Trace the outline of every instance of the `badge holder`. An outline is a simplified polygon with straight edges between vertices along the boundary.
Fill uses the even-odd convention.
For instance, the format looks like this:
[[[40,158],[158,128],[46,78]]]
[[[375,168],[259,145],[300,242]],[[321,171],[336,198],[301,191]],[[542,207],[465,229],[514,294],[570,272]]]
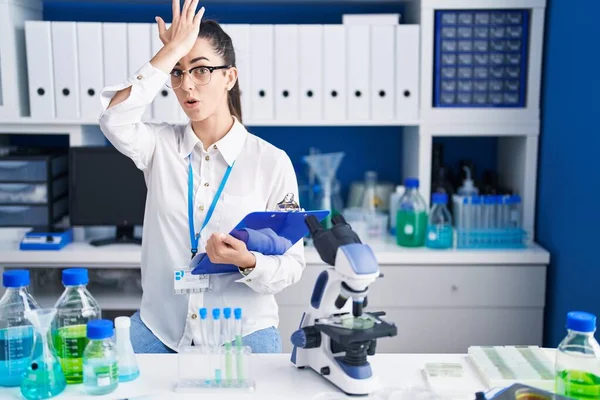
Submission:
[[[185,392],[189,393],[210,392],[228,393],[239,392],[255,392],[255,382],[252,377],[251,357],[252,351],[249,346],[226,345],[222,347],[206,346],[184,346],[178,350],[178,366],[177,381],[174,388],[175,392]]]
[[[179,295],[201,293],[211,291],[211,285],[209,275],[205,274],[197,275],[192,274],[192,270],[187,266],[183,267],[173,269],[173,286],[174,294]]]

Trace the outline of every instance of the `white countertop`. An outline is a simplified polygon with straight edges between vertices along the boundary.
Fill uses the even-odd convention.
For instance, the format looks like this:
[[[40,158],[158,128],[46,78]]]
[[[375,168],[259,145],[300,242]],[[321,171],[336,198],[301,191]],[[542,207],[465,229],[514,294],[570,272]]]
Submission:
[[[535,244],[525,249],[500,249],[496,250],[478,249],[461,249],[439,250],[424,248],[404,248],[396,245],[392,237],[383,240],[368,244],[373,248],[380,265],[510,265],[545,265],[549,263],[550,256],[548,251]],[[95,247],[83,242],[73,242],[61,250],[57,251],[19,251],[17,242],[3,246],[0,250],[0,266],[11,267],[50,267],[58,265],[66,267],[73,266],[116,268],[139,268],[141,257],[140,245],[116,244],[99,247]],[[306,246],[305,250],[306,262],[310,265],[323,265],[324,263],[312,246]]]
[[[144,396],[143,399],[175,399],[179,400],[204,398],[217,399],[284,399],[288,400],[297,399],[310,400],[351,398],[344,395],[333,385],[309,368],[299,370],[291,363],[289,354],[252,355],[252,376],[257,385],[254,393],[226,392],[232,389],[217,389],[221,392],[212,392],[208,395],[174,393],[173,389],[177,376],[177,354],[154,355],[144,354],[137,355],[141,373],[140,377],[132,382],[121,384],[115,392],[102,396],[85,396],[82,385],[68,386],[64,393],[54,398],[59,399],[92,398],[100,400],[111,399],[124,399],[137,400],[135,396]],[[454,399],[473,399],[475,391],[484,391],[488,389],[472,367],[465,354],[378,354],[369,358],[374,375],[378,377],[385,391],[404,390],[410,387],[423,388],[427,387],[421,370],[426,362],[461,362],[465,371],[465,376],[457,381],[456,389],[465,393],[451,395],[447,392],[442,394]],[[0,399],[19,399],[19,388],[0,389]],[[369,396],[364,398],[372,399],[381,397]],[[403,397],[392,397],[396,399]]]

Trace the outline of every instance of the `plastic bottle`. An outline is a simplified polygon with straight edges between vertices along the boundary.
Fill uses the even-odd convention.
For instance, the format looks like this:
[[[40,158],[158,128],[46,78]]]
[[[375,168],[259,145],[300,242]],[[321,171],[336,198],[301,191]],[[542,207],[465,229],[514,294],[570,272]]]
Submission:
[[[361,203],[361,207],[365,212],[370,213],[375,213],[381,201],[376,195],[377,175],[376,171],[366,171],[365,173],[364,190]]]
[[[405,187],[402,185],[397,185],[395,192],[391,193],[389,205],[390,209],[390,232],[392,235],[396,235],[396,216],[400,206],[400,202],[401,198],[405,192]]]
[[[84,369],[83,380],[85,390],[88,394],[95,395],[100,395],[112,392],[117,388],[119,383],[117,355],[115,345],[112,339],[113,333],[113,325],[111,321],[105,320],[93,320],[87,323],[87,336],[89,342],[85,348],[83,355],[83,365]]]
[[[0,299],[0,386],[15,387],[21,384],[22,376],[29,364],[31,359],[34,341],[34,330],[25,313],[41,308],[29,292],[30,276],[28,270],[10,270],[3,273],[3,286],[7,289]]]
[[[116,347],[118,364],[119,380],[121,382],[126,382],[131,381],[139,377],[140,372],[130,338],[130,330],[131,322],[129,317],[122,316],[115,319]]]
[[[419,183],[418,179],[414,178],[406,178],[405,183],[406,191],[400,201],[400,206],[397,213],[396,234],[397,244],[406,247],[419,247],[425,245],[425,238],[427,227],[427,209],[425,201],[418,191]]]
[[[426,248],[445,249],[452,248],[453,244],[453,234],[452,219],[449,211],[446,206],[448,199],[447,195],[444,193],[433,193],[432,200],[433,205],[431,210],[429,216],[426,240]]]
[[[555,379],[555,393],[575,399],[600,399],[600,346],[593,336],[596,329],[596,316],[585,312],[575,311],[567,314],[567,336],[562,340],[557,349],[556,356]]]
[[[471,176],[471,171],[468,166],[464,166],[463,169],[465,172],[466,176],[461,187],[458,189],[457,194],[461,196],[471,196],[479,194],[479,190],[474,184],[474,182]]]
[[[88,273],[86,269],[77,268],[63,270],[62,279],[65,290],[57,301],[55,306],[57,313],[53,323],[53,334],[55,347],[68,384],[82,383],[83,379],[83,353],[88,341],[86,334],[86,326],[89,321],[101,318],[101,310],[96,301],[86,288],[88,281]]]
[[[508,200],[508,224],[509,228],[521,228],[521,200],[520,196],[516,195],[511,195]]]

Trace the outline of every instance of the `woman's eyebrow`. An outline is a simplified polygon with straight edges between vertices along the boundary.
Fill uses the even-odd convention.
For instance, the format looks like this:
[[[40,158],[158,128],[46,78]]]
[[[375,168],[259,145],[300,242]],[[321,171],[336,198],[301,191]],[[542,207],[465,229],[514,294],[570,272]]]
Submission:
[[[190,63],[192,64],[202,60],[210,61],[209,59],[203,56],[199,56],[201,57],[197,57],[191,60]],[[178,61],[175,65],[177,66],[181,64]]]

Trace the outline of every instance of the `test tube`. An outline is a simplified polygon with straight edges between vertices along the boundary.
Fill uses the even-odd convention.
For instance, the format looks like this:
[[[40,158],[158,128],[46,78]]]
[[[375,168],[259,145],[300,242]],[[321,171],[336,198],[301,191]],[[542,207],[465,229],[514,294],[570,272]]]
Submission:
[[[468,243],[467,239],[469,235],[472,228],[471,222],[471,218],[472,208],[470,204],[470,197],[462,197],[462,200],[460,204],[460,223],[461,227],[460,229],[461,245],[467,245]]]
[[[236,360],[236,376],[239,384],[241,384],[245,381],[244,372],[244,355],[242,339],[242,308],[234,308],[235,328],[235,338]]]
[[[200,325],[200,329],[201,343],[198,344],[201,346],[208,346],[209,344],[208,329],[208,324],[207,315],[208,317],[207,309],[203,307],[199,309],[200,320],[199,325]]]
[[[471,197],[471,209],[472,207],[471,216],[471,230],[468,237],[469,237],[468,247],[475,247],[480,243],[481,239],[481,230],[483,226],[482,217],[482,198],[477,195]]]
[[[219,308],[212,308],[212,315],[213,319],[212,324],[213,331],[212,346],[212,360],[211,364],[214,365],[214,381],[216,386],[221,386],[221,361],[220,357],[221,335],[220,310]]]
[[[504,217],[504,200],[502,195],[496,195],[495,198],[496,207],[495,219],[495,223],[496,229],[504,229],[504,223],[503,225]]]
[[[223,334],[222,341],[225,347],[225,380],[227,385],[231,385],[232,379],[232,350],[231,346],[232,336],[232,324],[233,320],[231,318],[231,308],[227,307],[223,309],[223,314],[224,320],[222,325],[223,329]]]
[[[211,351],[210,347],[212,343],[212,339],[209,335],[210,333],[208,315],[208,309],[203,307],[199,309],[200,320],[199,324],[200,328],[201,343],[200,344],[202,351],[203,359],[205,359],[207,364],[205,367],[208,372],[205,376],[205,384],[210,386],[211,378],[212,364],[211,355]]]

